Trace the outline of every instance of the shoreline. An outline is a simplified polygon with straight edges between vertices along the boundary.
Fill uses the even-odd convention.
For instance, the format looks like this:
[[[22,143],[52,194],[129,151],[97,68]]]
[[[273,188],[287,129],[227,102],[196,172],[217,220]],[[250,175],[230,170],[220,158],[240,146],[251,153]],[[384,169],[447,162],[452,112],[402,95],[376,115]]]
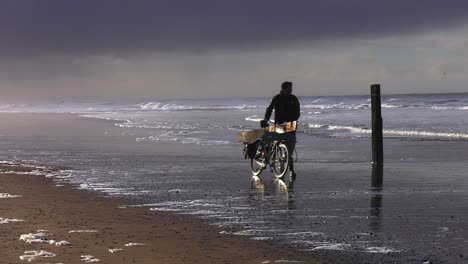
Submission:
[[[255,241],[245,237],[221,234],[219,229],[188,216],[164,212],[155,212],[143,207],[121,207],[129,202],[118,198],[108,198],[91,191],[77,189],[70,185],[54,186],[56,182],[51,178],[37,175],[18,174],[32,169],[21,166],[15,169],[18,173],[11,172],[11,166],[0,164],[0,171],[9,171],[0,175],[0,193],[4,194],[0,200],[0,216],[2,232],[0,236],[0,245],[3,263],[27,263],[30,258],[31,262],[50,263],[83,263],[97,259],[102,263],[280,263],[292,262],[303,263],[324,263],[319,256],[285,247],[280,247],[266,241]],[[28,235],[39,240],[31,243],[20,240],[20,235]],[[36,258],[28,257],[35,254],[43,255]],[[47,258],[47,252],[56,256]],[[19,260],[21,255],[25,260]]]

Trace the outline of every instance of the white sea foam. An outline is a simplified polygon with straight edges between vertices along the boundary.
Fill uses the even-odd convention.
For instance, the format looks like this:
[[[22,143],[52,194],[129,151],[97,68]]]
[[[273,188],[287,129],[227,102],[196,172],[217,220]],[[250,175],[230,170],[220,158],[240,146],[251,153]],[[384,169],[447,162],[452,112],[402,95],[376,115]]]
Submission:
[[[366,250],[366,252],[373,253],[379,253],[384,254],[393,253],[397,253],[401,251],[392,248],[386,247],[367,247]]]
[[[438,110],[447,110],[454,109],[453,107],[449,107],[437,106],[432,106],[431,109]]]
[[[306,104],[302,106],[302,108],[307,109],[318,109],[322,110],[337,109],[341,110],[345,109],[354,110],[366,109],[370,108],[370,103],[366,102],[367,103],[361,102],[351,103],[351,104],[343,102],[338,102],[340,103],[320,104]],[[393,104],[382,104],[382,107],[385,108],[388,106],[388,108],[393,108]]]
[[[0,193],[0,199],[16,198],[21,197],[21,195],[14,195],[6,193]]]
[[[384,129],[383,134],[387,136],[407,136],[429,138],[437,138],[460,139],[468,139],[468,134],[460,133],[452,133],[438,132],[422,131],[400,130]],[[319,129],[323,129],[331,131],[342,130],[346,130],[354,134],[372,134],[372,129],[350,126],[329,125],[323,124],[319,124],[311,123],[308,128]]]
[[[82,117],[98,119],[108,120],[117,121],[127,121],[125,120],[119,119],[108,117],[100,116],[95,114],[91,115],[87,114],[81,114],[80,116]],[[115,112],[111,112],[113,113],[98,113],[101,114],[115,114]]]
[[[250,239],[254,240],[265,241],[269,240],[273,240],[273,237],[251,237]]]
[[[245,236],[250,236],[261,235],[264,230],[252,229],[246,229],[248,230],[243,230],[237,231],[232,234],[236,235]]]
[[[264,119],[260,117],[256,116],[258,115],[253,115],[255,116],[247,117],[245,119],[246,121],[250,121],[259,122],[262,120]]]
[[[98,191],[105,193],[109,195],[136,195],[137,193],[131,188],[122,188],[110,187],[112,183],[97,183],[85,182],[87,183],[83,183],[79,184],[78,189],[80,189]]]
[[[56,254],[46,251],[42,250],[38,251],[36,250],[32,250],[34,251],[26,251],[25,250],[24,255],[19,256],[20,260],[25,260],[29,262],[36,260],[38,258],[51,258],[56,256]]]
[[[120,251],[122,251],[124,250],[119,248],[115,248],[113,249],[109,249],[107,250],[111,253],[116,253]]]
[[[143,243],[137,243],[131,242],[124,245],[126,247],[143,246],[148,245]]]
[[[383,108],[400,108],[401,106],[402,105],[396,104],[383,103],[381,106]]]
[[[289,236],[293,237],[298,236],[324,236],[325,234],[321,232],[303,231],[305,232],[293,232],[282,234],[278,234],[281,236]]]
[[[70,242],[63,240],[61,241],[54,241],[54,243],[50,243],[50,244],[54,244],[56,246],[70,246],[71,244]],[[51,241],[53,241],[52,239]]]
[[[89,255],[81,255],[81,261],[86,263],[99,262],[100,262],[100,259],[93,257],[95,256]]]
[[[4,218],[0,217],[0,224],[7,224],[17,222],[22,222],[26,220],[18,219],[14,219]]]
[[[460,139],[468,139],[468,134],[460,133],[450,133],[438,132],[420,131],[400,130],[383,130],[383,133],[386,135],[410,136],[428,137],[431,138],[441,138]]]
[[[34,170],[32,171],[25,172],[19,171],[4,171],[0,172],[0,174],[9,174],[26,175],[31,175],[40,176],[44,175],[44,172],[38,170]]]
[[[135,138],[136,143],[137,142],[179,142],[183,144],[194,144],[204,146],[223,145],[227,145],[233,143],[226,140],[221,140],[205,139],[194,137],[189,137],[186,135],[195,133],[199,134],[204,132],[196,131],[191,132],[183,134],[185,136],[176,136],[181,134],[179,133],[167,133],[159,135],[155,135],[147,137],[139,137]]]
[[[97,230],[73,230],[69,231],[69,233],[95,233],[100,231]]]
[[[333,104],[307,104],[302,106],[302,108],[307,109],[323,109],[321,110],[330,109],[352,109],[352,106],[344,104],[343,102],[339,102],[341,103]]]
[[[309,128],[321,129],[332,130],[330,131],[337,130],[347,130],[351,132],[351,133],[364,134],[368,134],[372,133],[372,130],[366,128],[362,128],[350,126],[329,125],[325,124],[317,124],[311,123],[313,124],[309,124]]]
[[[169,212],[178,212],[182,211],[181,209],[171,208],[166,208],[160,207],[162,208],[151,208],[148,210],[153,211]]]
[[[48,233],[47,230],[38,230],[37,233],[32,233],[20,235],[19,239],[27,243],[45,243],[57,246],[69,246],[72,244],[69,242],[64,240],[60,241],[53,240],[47,238],[53,234]]]
[[[332,250],[341,251],[346,250],[352,247],[350,244],[338,243],[334,243],[322,242],[324,243],[319,243],[311,249],[314,250]]]
[[[49,243],[49,239],[47,238],[50,234],[45,230],[38,230],[38,233],[32,233],[20,235],[20,237],[19,239],[27,243]]]
[[[189,212],[186,214],[197,215],[211,215],[218,214],[218,212],[207,210],[198,210],[193,212]]]
[[[199,105],[182,105],[173,103],[155,102],[148,102],[146,103],[141,103],[134,106],[137,109],[143,110],[170,111],[183,111],[196,110],[200,111],[207,110],[237,110],[254,109],[259,107],[256,105],[246,105],[246,104],[226,106],[226,105],[215,106]]]

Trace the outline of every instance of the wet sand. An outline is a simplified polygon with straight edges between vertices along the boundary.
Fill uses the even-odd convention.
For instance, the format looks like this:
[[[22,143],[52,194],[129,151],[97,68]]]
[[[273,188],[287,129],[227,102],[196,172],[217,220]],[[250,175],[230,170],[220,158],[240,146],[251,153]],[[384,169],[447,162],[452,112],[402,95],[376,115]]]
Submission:
[[[115,122],[64,114],[0,114],[0,154],[3,160],[23,161],[34,164],[68,165],[76,170],[70,180],[72,185],[58,188],[48,179],[38,176],[14,176],[0,175],[0,193],[21,194],[22,198],[0,199],[0,217],[28,221],[1,224],[3,238],[0,247],[0,256],[7,252],[14,263],[21,263],[18,257],[28,250],[44,249],[58,255],[54,258],[42,260],[38,263],[81,263],[81,255],[94,255],[104,263],[132,263],[132,258],[137,258],[134,263],[145,263],[145,256],[152,263],[178,263],[183,261],[193,263],[274,263],[282,258],[291,261],[303,260],[307,263],[323,257],[323,263],[467,263],[467,215],[468,183],[466,179],[468,142],[410,141],[386,140],[383,187],[375,188],[371,179],[372,170],[369,161],[370,140],[366,139],[331,139],[302,135],[298,147],[299,161],[296,167],[299,177],[293,190],[277,193],[270,183],[271,175],[266,172],[260,177],[264,180],[263,188],[251,188],[248,164],[242,157],[240,145],[211,147],[171,142],[136,142],[136,137],[144,136],[140,130],[116,127]],[[235,207],[249,207],[232,223],[241,231],[251,231],[257,237],[274,239],[265,241],[252,240],[248,235],[221,235],[215,225],[220,219],[186,214],[210,210],[228,217],[237,216]],[[21,234],[36,233],[40,228],[51,232],[50,239],[69,241],[73,246],[62,247],[40,244],[27,244],[18,240]],[[181,210],[182,214],[149,211],[149,207],[118,209],[121,204],[160,203],[173,202],[161,209],[179,209],[177,204],[192,207]],[[141,201],[105,199],[95,194],[114,196],[102,187],[115,187],[124,193],[129,188]],[[67,233],[72,230],[94,228],[98,233]],[[284,233],[305,232],[312,235],[285,238]],[[131,242],[153,245],[127,248],[122,245]],[[97,192],[87,192],[75,190],[83,184]],[[229,233],[231,226],[228,218],[221,223]],[[125,249],[113,254],[107,251],[110,247]],[[310,251],[310,253],[287,248],[282,245]],[[60,259],[70,252],[70,261]],[[201,206],[205,204],[220,206],[216,208]],[[263,224],[255,224],[257,220],[268,220]],[[142,169],[147,171],[135,176]]]
[[[282,263],[288,261],[300,261],[300,263],[323,263],[316,257],[287,248],[279,248],[264,241],[255,241],[236,236],[220,234],[216,228],[189,217],[160,212],[152,212],[144,208],[136,208],[122,207],[125,201],[100,197],[96,193],[74,189],[70,186],[55,186],[55,182],[51,179],[36,175],[24,175],[12,173],[0,175],[0,224],[0,249],[1,263],[27,263],[28,255],[53,253],[54,257],[39,257],[32,259],[32,263],[83,263],[97,259],[102,263]],[[41,233],[48,236],[42,237],[42,243],[28,243],[20,239],[20,235]],[[12,166],[2,164],[0,171],[12,171]],[[71,245],[49,244],[51,239],[57,242],[66,241]],[[32,168],[17,168],[13,170],[28,171]],[[145,245],[124,246],[132,243],[140,243]],[[117,249],[113,254],[110,249]],[[90,232],[79,232],[86,229]],[[22,255],[25,260],[19,260]]]

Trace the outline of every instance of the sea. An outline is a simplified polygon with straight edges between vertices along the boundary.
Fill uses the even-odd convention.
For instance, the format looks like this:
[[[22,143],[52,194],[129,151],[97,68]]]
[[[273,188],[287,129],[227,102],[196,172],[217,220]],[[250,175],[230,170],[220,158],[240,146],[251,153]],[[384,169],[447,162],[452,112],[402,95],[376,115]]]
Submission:
[[[143,140],[180,141],[181,143],[215,145],[235,143],[233,136],[224,132],[254,127],[263,118],[265,110],[269,103],[269,98],[244,98],[242,99],[219,99],[151,100],[135,103],[110,102],[76,103],[68,102],[13,104],[0,104],[0,112],[41,113],[72,113],[90,117],[121,121],[125,121],[118,126],[126,127],[147,128],[154,130],[150,138],[139,138]],[[419,94],[382,96],[382,106],[385,125],[384,135],[388,137],[436,140],[468,140],[468,123],[464,118],[468,109],[468,93],[458,94]],[[299,97],[301,104],[300,132],[312,133],[318,136],[349,137],[367,137],[371,134],[370,123],[370,96],[321,96],[319,97]]]
[[[468,155],[468,93],[453,94],[429,94],[383,95],[382,100],[386,163],[384,169],[384,185],[377,188],[371,184],[370,144],[371,128],[370,96],[299,96],[301,107],[296,154],[298,178],[293,189],[275,179],[267,169],[259,178],[249,173],[249,164],[242,155],[242,144],[235,141],[237,131],[257,129],[271,98],[203,99],[152,99],[129,102],[42,102],[18,104],[0,103],[0,113],[67,115],[74,116],[69,122],[80,119],[103,123],[102,128],[82,126],[83,131],[97,129],[100,137],[113,136],[113,143],[99,148],[99,139],[88,147],[79,137],[53,136],[63,131],[59,129],[43,134],[33,132],[21,136],[5,129],[0,129],[0,159],[4,162],[18,162],[42,165],[49,164],[69,166],[70,170],[44,176],[56,178],[58,187],[64,182],[108,196],[139,198],[140,203],[122,206],[143,206],[151,210],[192,216],[220,228],[222,233],[287,245],[305,251],[318,252],[333,259],[345,254],[358,263],[443,263],[468,263],[467,215],[468,185],[465,162]],[[120,140],[132,148],[115,148]]]

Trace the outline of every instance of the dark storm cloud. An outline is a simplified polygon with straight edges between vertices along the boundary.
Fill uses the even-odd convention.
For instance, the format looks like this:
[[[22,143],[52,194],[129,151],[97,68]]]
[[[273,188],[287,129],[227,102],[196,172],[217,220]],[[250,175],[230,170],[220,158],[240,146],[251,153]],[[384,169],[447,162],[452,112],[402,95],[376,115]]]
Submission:
[[[386,1],[370,0],[325,0],[321,1],[307,0],[166,0],[3,0],[0,4],[0,55],[21,56],[59,54],[78,55],[89,55],[106,53],[123,54],[158,51],[210,51],[224,49],[252,49],[301,44],[312,45],[322,40],[343,39],[412,33],[453,26],[464,23],[468,20],[468,0],[429,0],[419,1],[397,0]]]

